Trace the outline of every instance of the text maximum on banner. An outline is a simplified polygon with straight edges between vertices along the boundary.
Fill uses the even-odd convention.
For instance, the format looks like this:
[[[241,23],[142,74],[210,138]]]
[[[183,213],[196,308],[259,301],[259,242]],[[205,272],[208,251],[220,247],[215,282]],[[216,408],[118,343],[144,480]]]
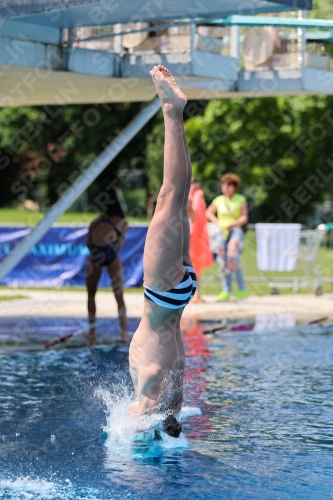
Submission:
[[[32,247],[29,252],[22,260],[3,280],[1,284],[9,286],[49,287],[74,286],[85,286],[85,269],[89,251],[86,245],[86,238],[89,227],[52,227],[37,244]],[[124,266],[125,287],[141,286],[143,281],[143,251],[147,230],[146,226],[130,227],[120,254]],[[29,233],[30,228],[0,227],[0,262],[6,257],[20,240]],[[110,287],[110,279],[104,268],[99,287]]]

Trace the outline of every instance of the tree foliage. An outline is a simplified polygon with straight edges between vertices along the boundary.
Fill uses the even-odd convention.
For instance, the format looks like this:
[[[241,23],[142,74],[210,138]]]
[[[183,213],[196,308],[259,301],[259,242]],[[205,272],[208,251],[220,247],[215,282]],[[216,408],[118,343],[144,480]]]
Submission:
[[[202,116],[195,116],[188,119],[185,124],[192,160],[194,173],[202,182],[208,202],[220,193],[219,179],[224,172],[231,171],[237,173],[242,179],[244,193],[248,198],[252,220],[288,221],[297,219],[302,222],[313,212],[316,204],[324,200],[330,192],[333,199],[332,179],[333,165],[331,158],[332,152],[333,122],[333,96],[299,96],[291,97],[215,100],[209,102]],[[148,142],[147,155],[149,169],[156,189],[161,169],[163,128],[162,123],[157,123],[153,129]]]
[[[243,190],[249,200],[252,207],[261,207],[261,217],[286,221],[290,220],[297,216],[299,221],[312,212],[315,204],[323,200],[327,191],[331,184],[329,158],[332,153],[333,117],[330,113],[333,103],[333,98],[328,96],[300,96],[296,97],[261,98],[257,99],[239,99],[212,101],[208,104],[203,117],[192,118],[186,122],[186,131],[192,156],[194,173],[205,182],[207,195],[210,199],[218,194],[219,186],[214,180],[219,178],[225,171],[232,171],[238,174],[243,182]],[[314,182],[317,186],[311,187]]]
[[[79,105],[73,106],[4,108],[0,110],[0,166],[2,177],[5,181],[5,186],[0,186],[1,204],[5,205],[14,200],[22,201],[26,198],[41,198],[45,207],[56,201],[75,179],[120,132],[141,109],[141,103],[121,104]],[[93,204],[101,191],[114,180],[118,168],[141,168],[144,173],[145,167],[144,155],[148,125],[147,129],[143,129],[103,172],[89,188],[89,203]],[[120,187],[124,188],[128,187],[124,178]]]
[[[157,195],[162,184],[163,172],[163,158],[164,136],[164,126],[162,112],[159,112],[156,117],[155,124],[151,131],[147,137],[147,146],[146,151],[147,167],[148,185],[150,193]]]
[[[195,175],[201,179],[209,203],[219,192],[219,178],[226,170],[239,174],[243,182],[242,190],[249,199],[251,220],[298,220],[302,222],[313,212],[315,205],[329,196],[333,201],[333,96],[298,96],[290,97],[215,100],[208,103],[190,102],[185,109],[185,124]],[[54,202],[73,181],[140,110],[141,104],[88,105],[57,107],[36,107],[4,108],[0,110],[0,169],[1,173],[0,194],[2,207],[7,205],[12,201],[38,197],[47,206]],[[162,114],[158,115],[144,128],[105,170],[89,188],[89,205],[97,204],[100,194],[114,179],[118,169],[141,169],[147,178],[150,192],[157,194],[162,182],[164,129]],[[119,187],[131,191],[130,183],[124,177]]]

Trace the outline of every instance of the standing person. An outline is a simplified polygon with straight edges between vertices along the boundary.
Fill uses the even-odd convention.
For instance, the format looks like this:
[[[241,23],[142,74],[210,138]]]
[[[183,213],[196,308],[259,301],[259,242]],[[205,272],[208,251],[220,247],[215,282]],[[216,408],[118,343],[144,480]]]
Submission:
[[[186,97],[180,90],[170,72],[163,65],[158,65],[150,72],[161,103],[164,119],[165,130],[163,183],[157,201],[156,209],[149,227],[144,252],[144,309],[142,319],[130,345],[129,361],[131,374],[137,398],[129,407],[131,415],[135,418],[141,415],[160,412],[164,415],[163,430],[173,437],[178,437],[181,431],[181,425],[176,419],[176,414],[180,411],[183,400],[183,380],[185,361],[185,356],[180,325],[180,321],[184,308],[195,294],[196,280],[189,253],[190,233],[188,213],[188,199],[192,175],[192,170],[183,121],[183,110],[186,104]]]
[[[200,183],[197,178],[193,177],[191,183],[191,187],[189,197],[189,215],[191,223],[190,226],[190,253],[191,259],[197,278],[197,289],[192,302],[199,303],[204,302],[199,293],[199,278],[204,268],[208,267],[214,263],[212,252],[210,246],[209,237],[207,228],[206,211],[206,205],[203,191],[200,187]]]
[[[90,330],[88,336],[89,340],[94,343],[96,336],[95,321],[96,323],[96,307],[95,298],[99,281],[102,273],[103,267],[106,267],[112,283],[113,291],[118,307],[118,314],[120,326],[122,342],[128,343],[126,309],[123,296],[123,286],[124,280],[122,263],[119,255],[119,251],[125,241],[125,237],[128,230],[128,224],[125,218],[119,202],[115,199],[107,205],[104,214],[96,218],[90,225],[87,238],[87,245],[90,251],[86,269],[86,283],[88,295],[88,314],[90,325]]]
[[[218,256],[221,266],[222,284],[223,290],[218,296],[218,300],[230,300],[232,289],[232,276],[235,275],[239,291],[234,295],[238,299],[242,299],[248,297],[243,273],[239,257],[242,250],[244,239],[244,233],[242,226],[246,225],[248,221],[248,211],[245,197],[237,192],[239,190],[241,182],[239,177],[232,173],[227,173],[220,179],[222,195],[216,197],[206,211],[207,219],[217,224],[222,231],[222,243],[219,256]]]

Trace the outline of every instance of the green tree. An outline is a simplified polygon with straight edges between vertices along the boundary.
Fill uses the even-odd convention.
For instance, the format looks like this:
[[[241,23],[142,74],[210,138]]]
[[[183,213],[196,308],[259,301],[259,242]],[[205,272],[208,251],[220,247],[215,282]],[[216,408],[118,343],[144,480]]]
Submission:
[[[163,172],[163,158],[164,136],[164,126],[162,114],[160,111],[156,118],[154,126],[147,137],[147,147],[146,151],[147,165],[148,187],[151,194],[157,195],[162,184]]]
[[[243,191],[250,201],[250,206],[256,218],[287,221],[296,219],[302,221],[313,212],[315,204],[323,200],[330,185],[328,158],[332,152],[331,139],[333,132],[333,119],[323,119],[324,111],[332,109],[333,101],[332,96],[299,96],[292,98],[288,97],[251,99],[239,99],[211,101],[208,105],[203,116],[190,118],[185,125],[193,163],[194,174],[203,181],[207,198],[210,200],[219,193],[218,179],[225,171],[233,171],[241,177],[243,184]],[[316,169],[326,173],[320,181],[317,173],[319,188],[307,187],[306,182]]]
[[[44,188],[42,195],[44,208],[55,202],[64,191],[91,162],[120,132],[141,109],[142,103],[109,104],[68,106],[4,108],[0,110],[0,165],[2,177],[5,181],[7,196],[1,198],[1,204],[6,205],[11,201],[21,201],[27,198],[37,198],[39,189]],[[99,194],[115,179],[117,170],[121,168],[141,168],[144,175],[146,167],[145,162],[146,135],[152,125],[148,124],[115,159],[100,175],[88,190],[88,203],[96,205]],[[114,183],[124,190],[130,189],[125,177]]]

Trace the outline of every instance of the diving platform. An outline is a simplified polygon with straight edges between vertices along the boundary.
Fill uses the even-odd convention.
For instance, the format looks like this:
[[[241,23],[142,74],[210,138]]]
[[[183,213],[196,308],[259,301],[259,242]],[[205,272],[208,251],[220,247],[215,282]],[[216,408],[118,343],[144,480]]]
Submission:
[[[168,3],[168,10],[165,0],[116,2],[93,2],[89,0],[63,2],[23,0],[8,0],[6,9],[0,6],[0,106],[76,104],[106,102],[150,101],[154,95],[154,89],[148,72],[155,64],[163,64],[169,68],[190,100],[224,98],[239,96],[267,96],[324,93],[333,94],[333,20],[307,19],[304,10],[289,11],[296,6],[295,1],[254,0],[247,12],[240,0],[193,2],[186,0]],[[306,0],[297,0],[297,9],[312,7]],[[233,15],[237,11],[243,15]]]

